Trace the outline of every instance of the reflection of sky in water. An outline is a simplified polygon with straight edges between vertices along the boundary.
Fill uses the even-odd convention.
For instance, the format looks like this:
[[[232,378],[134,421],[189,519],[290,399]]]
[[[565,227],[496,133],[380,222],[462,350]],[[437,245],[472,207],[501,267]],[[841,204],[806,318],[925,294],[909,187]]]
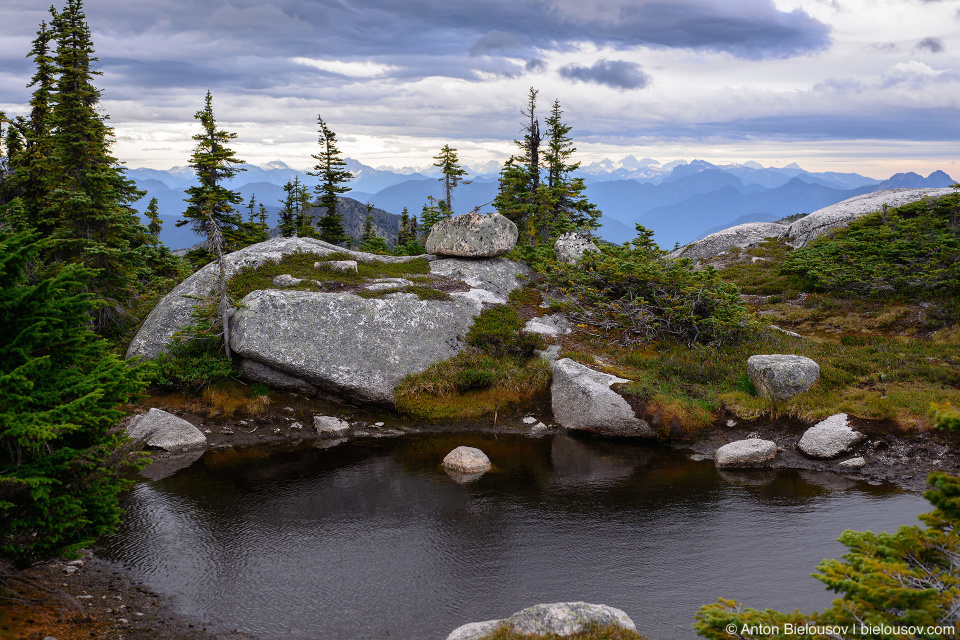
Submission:
[[[98,554],[123,563],[154,590],[177,596],[180,607],[226,629],[244,628],[266,638],[363,638],[440,639],[462,623],[503,617],[538,602],[582,600],[623,608],[645,634],[663,640],[695,637],[690,627],[697,607],[724,595],[758,608],[815,610],[828,605],[833,596],[809,575],[823,557],[838,557],[845,549],[834,541],[845,528],[883,530],[910,523],[929,506],[920,496],[871,487],[828,474],[804,472],[717,473],[711,462],[691,462],[683,455],[660,448],[557,436],[535,439],[473,434],[353,443],[326,450],[310,449],[234,459],[216,453],[167,479],[140,483],[127,497],[128,519],[119,535],[102,540]],[[480,447],[491,457],[495,469],[472,483],[458,484],[444,473],[438,461],[457,444]]]

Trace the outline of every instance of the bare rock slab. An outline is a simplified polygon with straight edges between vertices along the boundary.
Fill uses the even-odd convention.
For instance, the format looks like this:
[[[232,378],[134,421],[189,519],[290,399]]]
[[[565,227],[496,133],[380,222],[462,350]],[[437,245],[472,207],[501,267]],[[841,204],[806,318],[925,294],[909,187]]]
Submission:
[[[749,438],[724,445],[716,450],[714,460],[717,468],[728,468],[739,469],[762,468],[775,458],[778,449],[774,442],[757,438]]]
[[[747,374],[760,396],[779,400],[787,399],[809,390],[819,380],[820,370],[819,365],[811,359],[803,356],[776,354],[751,356],[747,362]]]
[[[448,635],[447,640],[476,640],[490,633],[501,625],[505,625],[514,632],[518,634],[546,636],[551,634],[564,637],[582,632],[592,625],[601,626],[615,625],[627,630],[636,631],[636,626],[626,613],[610,606],[583,602],[561,602],[563,603],[540,604],[523,610],[503,620],[495,620],[468,624],[458,628]]]
[[[806,430],[798,443],[798,447],[802,453],[811,458],[824,459],[831,459],[839,456],[847,452],[854,446],[866,439],[865,435],[853,429],[850,425],[847,414],[843,413],[833,415]]]
[[[555,421],[565,428],[595,431],[612,435],[639,436],[655,436],[655,431],[646,421],[638,418],[629,403],[615,391],[610,388],[612,384],[629,382],[619,377],[596,371],[568,358],[562,358],[552,364],[553,378],[551,386],[552,405]]]
[[[488,457],[479,449],[473,447],[459,446],[447,454],[444,458],[442,463],[445,469],[468,474],[482,473],[491,469],[492,465]]]
[[[510,251],[516,243],[518,236],[517,226],[510,220],[499,214],[489,215],[477,212],[473,212],[437,222],[431,229],[425,245],[425,251],[429,254],[459,257],[488,258],[500,256]]]
[[[588,238],[576,232],[566,232],[559,237],[555,243],[554,250],[558,261],[573,265],[571,264],[577,264],[587,251],[600,252],[600,248]]]
[[[158,448],[172,452],[179,452],[207,446],[207,440],[203,433],[189,422],[165,411],[155,408],[151,408],[148,413],[136,416],[131,419],[127,427],[128,435],[135,440],[144,440],[147,446]]]
[[[776,238],[785,234],[788,226],[776,223],[753,222],[735,226],[709,235],[692,243],[668,253],[667,257],[672,259],[685,258],[697,261],[722,255],[735,247],[742,248],[759,243],[768,238],[772,237]]]

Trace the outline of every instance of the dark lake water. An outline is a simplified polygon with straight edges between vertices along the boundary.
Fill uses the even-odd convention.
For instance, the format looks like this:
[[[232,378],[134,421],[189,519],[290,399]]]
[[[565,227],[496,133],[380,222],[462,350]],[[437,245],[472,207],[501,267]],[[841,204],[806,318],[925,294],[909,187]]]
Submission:
[[[100,540],[97,554],[123,564],[152,589],[175,598],[180,610],[199,616],[216,629],[245,629],[266,639],[335,639],[440,640],[463,623],[504,617],[536,603],[580,600],[622,608],[651,639],[695,638],[691,625],[698,607],[724,596],[758,608],[821,610],[834,596],[810,575],[823,557],[839,557],[845,549],[835,540],[845,528],[893,531],[930,507],[919,495],[853,482],[832,474],[790,471],[718,472],[710,461],[694,462],[682,453],[656,446],[558,436],[535,438],[499,434],[444,434],[354,441],[331,448],[282,451],[209,452],[190,467],[164,480],[140,482],[125,498],[128,515],[119,534]],[[470,484],[457,484],[439,466],[444,455],[457,445],[478,446],[490,456],[495,469]]]

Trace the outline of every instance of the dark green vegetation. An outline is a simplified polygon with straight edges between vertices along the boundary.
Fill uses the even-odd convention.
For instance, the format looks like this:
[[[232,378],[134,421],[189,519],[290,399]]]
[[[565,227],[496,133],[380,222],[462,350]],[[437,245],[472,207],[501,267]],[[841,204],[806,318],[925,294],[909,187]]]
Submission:
[[[919,517],[925,528],[903,525],[894,534],[846,531],[839,539],[848,549],[842,560],[828,559],[820,563],[814,576],[839,595],[829,608],[820,613],[807,614],[750,609],[735,601],[722,599],[717,603],[700,607],[694,627],[701,636],[716,640],[798,637],[796,633],[789,632],[786,625],[841,625],[853,630],[837,636],[886,639],[903,638],[904,634],[896,632],[895,627],[917,626],[922,630],[909,636],[920,638],[940,638],[955,637],[955,633],[943,628],[960,624],[960,534],[960,478],[934,472],[927,480],[933,487],[923,495],[936,508]],[[890,631],[881,630],[861,633],[860,624],[873,628],[886,626]],[[751,630],[753,626],[777,627],[778,632]],[[729,624],[735,626],[738,633],[727,632]],[[830,634],[813,634],[825,638]]]
[[[94,334],[88,326],[94,303],[85,291],[95,274],[80,265],[65,266],[56,275],[31,284],[26,272],[44,248],[36,242],[37,234],[1,232],[0,237],[0,480],[0,557],[11,560],[19,567],[84,546],[115,527],[121,515],[116,495],[130,483],[120,477],[124,467],[136,466],[137,460],[126,455],[125,436],[118,424],[124,414],[117,407],[134,400],[145,387],[143,368],[129,365],[109,352],[108,343]]]
[[[550,379],[549,366],[533,352],[546,346],[540,335],[522,332],[523,323],[516,310],[522,301],[514,294],[508,305],[486,309],[477,316],[473,325],[465,337],[466,349],[452,358],[434,365],[419,374],[406,376],[396,391],[396,409],[415,417],[433,419],[471,419],[491,414],[495,417],[505,409],[530,400],[547,389]]]
[[[354,176],[344,168],[346,164],[337,145],[337,136],[318,115],[318,141],[320,152],[312,156],[318,163],[314,166],[315,171],[308,174],[320,178],[320,182],[314,189],[319,197],[318,204],[324,211],[319,223],[319,239],[338,245],[347,239],[341,217],[337,211],[337,196],[351,190],[343,184]]]
[[[482,640],[645,640],[643,636],[634,631],[628,630],[615,625],[601,626],[590,625],[583,631],[569,635],[562,636],[555,634],[523,634],[512,631],[508,626],[503,625],[491,634],[483,636]]]

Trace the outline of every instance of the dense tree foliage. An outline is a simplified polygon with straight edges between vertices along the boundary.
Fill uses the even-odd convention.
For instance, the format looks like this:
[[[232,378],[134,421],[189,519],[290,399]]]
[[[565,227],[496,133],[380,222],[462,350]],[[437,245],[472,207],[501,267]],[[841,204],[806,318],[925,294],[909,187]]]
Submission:
[[[433,166],[438,167],[441,172],[440,181],[443,187],[443,195],[440,202],[440,206],[448,217],[453,214],[453,192],[467,174],[467,171],[463,169],[459,162],[456,149],[451,148],[449,144],[445,144],[438,155],[434,157],[435,162]]]
[[[337,145],[337,136],[318,115],[319,137],[318,142],[321,148],[320,152],[311,156],[317,161],[313,171],[308,174],[320,178],[320,182],[315,188],[315,192],[319,195],[318,206],[325,210],[319,224],[320,239],[335,244],[343,243],[347,238],[341,216],[337,210],[337,199],[339,195],[347,192],[351,189],[344,184],[353,178],[352,173],[344,168],[346,164]]]
[[[144,387],[142,369],[127,364],[110,353],[108,345],[88,328],[89,313],[95,305],[87,291],[94,273],[74,263],[38,283],[32,285],[24,274],[41,253],[38,234],[1,232],[0,237],[0,555],[22,566],[92,541],[117,525],[121,513],[116,496],[127,483],[119,477],[126,460],[122,446],[124,436],[117,426],[123,414],[117,407],[133,400]]]
[[[951,629],[960,624],[960,479],[935,471],[927,480],[933,487],[923,495],[936,509],[919,517],[925,527],[902,526],[894,534],[845,531],[839,539],[849,550],[841,560],[829,559],[820,563],[815,577],[841,596],[820,614],[785,613],[745,608],[738,602],[722,599],[717,603],[702,607],[696,617],[695,627],[701,636],[716,640],[799,637],[797,627],[834,627],[835,633],[801,634],[813,638],[846,638],[861,637],[891,640],[907,637],[937,639],[957,636]],[[909,633],[898,630],[913,627]]]

